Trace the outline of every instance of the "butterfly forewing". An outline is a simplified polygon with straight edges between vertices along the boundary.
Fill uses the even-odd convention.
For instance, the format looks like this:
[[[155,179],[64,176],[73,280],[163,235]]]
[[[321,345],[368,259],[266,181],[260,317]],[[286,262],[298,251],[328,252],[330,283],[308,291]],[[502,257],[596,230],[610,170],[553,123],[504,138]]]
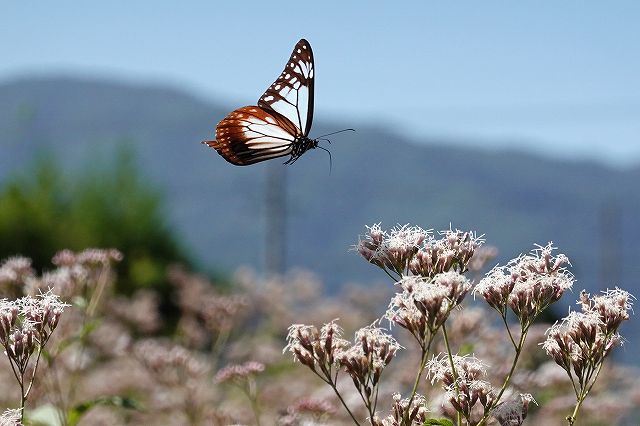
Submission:
[[[203,141],[203,143],[213,148],[230,163],[237,165],[247,165],[282,156],[292,155],[286,164],[292,163],[307,150],[317,146],[317,141],[307,138],[312,123],[314,87],[314,72],[313,55],[309,43],[302,38],[296,45],[284,70],[278,78],[267,90],[258,101],[258,106],[248,106],[233,111],[216,126],[216,140]]]
[[[283,71],[278,78],[259,99],[258,106],[275,111],[290,120],[298,129],[296,136],[307,136],[312,125],[314,96],[314,64],[311,46],[305,39],[301,39],[296,45]]]
[[[270,159],[287,155],[291,153],[296,131],[295,126],[287,119],[277,114],[273,114],[262,108],[255,106],[248,106],[233,111],[219,123],[216,129],[216,141],[204,141],[207,145],[215,149],[229,162],[236,165],[248,165]]]

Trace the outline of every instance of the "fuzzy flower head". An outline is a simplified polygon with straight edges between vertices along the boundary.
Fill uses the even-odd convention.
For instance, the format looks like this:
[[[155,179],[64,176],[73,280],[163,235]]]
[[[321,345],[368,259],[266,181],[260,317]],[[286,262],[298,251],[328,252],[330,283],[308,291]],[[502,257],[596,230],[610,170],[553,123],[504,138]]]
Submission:
[[[446,272],[437,275],[431,279],[414,276],[405,277],[400,282],[403,291],[393,297],[385,316],[389,321],[406,329],[417,339],[421,347],[425,348],[431,335],[437,331],[447,319],[452,310],[460,304],[471,287],[470,281],[457,272]]]
[[[618,289],[607,291],[603,294],[590,298],[588,294],[583,291],[578,302],[582,307],[582,312],[571,312],[559,323],[555,324],[547,330],[547,338],[542,345],[547,354],[560,366],[566,371],[572,381],[576,378],[582,389],[597,378],[595,372],[599,370],[605,358],[615,346],[622,344],[623,339],[617,332],[620,323],[629,318],[628,312],[631,308],[633,297],[628,292]]]
[[[589,294],[582,290],[578,303],[582,306],[583,312],[595,312],[604,324],[603,332],[606,334],[615,334],[622,323],[630,318],[629,313],[632,309],[634,299],[636,298],[628,292],[617,288],[610,290],[606,290],[603,294],[595,296],[591,299]]]
[[[12,362],[16,364],[21,371],[26,369],[29,359],[35,350],[44,346],[47,342],[51,334],[58,324],[61,314],[67,305],[61,302],[57,295],[47,292],[36,297],[26,296],[17,300],[9,301],[5,299],[0,300],[0,344],[5,347],[5,352]]]
[[[431,231],[423,229],[417,226],[399,225],[393,228],[388,232],[381,229],[380,224],[375,224],[371,226],[367,226],[367,233],[361,238],[354,248],[369,262],[383,269],[391,271],[401,276],[406,274],[409,262],[418,251],[425,241],[431,238]]]
[[[481,295],[491,307],[499,311],[502,315],[506,315],[507,307],[511,308],[522,324],[529,324],[543,311],[551,304],[560,299],[564,292],[572,287],[575,278],[565,267],[569,262],[568,258],[563,254],[552,255],[555,247],[550,243],[545,246],[540,246],[529,254],[520,256],[502,267],[497,266],[487,274],[474,289],[474,293]]]
[[[445,400],[453,406],[455,410],[469,417],[474,406],[479,401],[484,408],[490,406],[495,399],[495,393],[491,385],[482,379],[486,376],[486,365],[479,359],[474,356],[464,355],[465,356],[452,355],[454,370],[447,355],[441,353],[440,356],[434,356],[427,364],[428,376],[433,384],[437,381],[441,382],[445,391]]]
[[[350,346],[348,341],[342,339],[342,330],[334,320],[324,326],[319,330],[314,326],[299,324],[290,325],[287,337],[287,344],[282,352],[290,351],[293,355],[295,360],[308,367],[317,373],[330,377],[333,366],[337,363],[336,356]]]
[[[428,278],[431,278],[439,274],[450,271],[455,271],[461,273],[468,271],[468,266],[478,247],[480,247],[484,241],[481,237],[476,236],[475,232],[448,229],[439,233],[441,237],[440,239],[432,238],[426,241],[412,259],[409,265],[409,269],[412,274]]]
[[[350,348],[341,351],[337,358],[340,365],[351,377],[360,394],[364,395],[368,398],[372,396],[374,389],[378,384],[383,370],[393,359],[398,351],[401,347],[394,338],[382,329],[378,327],[374,324],[356,331],[354,344]]]
[[[424,425],[428,418],[430,411],[427,405],[426,398],[420,394],[416,394],[412,400],[408,398],[404,398],[398,393],[393,393],[393,405],[390,413],[386,418],[381,419],[376,416],[372,421],[373,426],[400,426],[403,422],[403,418],[408,420],[408,425],[414,426]]]
[[[22,426],[21,420],[21,416],[22,410],[20,409],[6,409],[0,416],[0,426]]]

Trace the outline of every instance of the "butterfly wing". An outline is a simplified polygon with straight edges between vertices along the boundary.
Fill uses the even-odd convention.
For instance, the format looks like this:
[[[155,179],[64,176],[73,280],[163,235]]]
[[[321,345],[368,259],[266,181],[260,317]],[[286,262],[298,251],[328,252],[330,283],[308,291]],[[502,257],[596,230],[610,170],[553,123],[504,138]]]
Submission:
[[[314,94],[314,63],[312,50],[308,41],[301,39],[296,45],[283,71],[278,78],[266,91],[258,101],[258,106],[266,110],[272,110],[290,120],[297,128],[297,136],[307,137],[311,127],[313,116]]]
[[[216,140],[201,142],[217,150],[219,154],[229,162],[236,165],[248,165],[274,158],[289,155],[292,151],[292,145],[295,140],[298,129],[290,120],[278,114],[257,106],[248,106],[233,111],[219,123],[216,129]]]

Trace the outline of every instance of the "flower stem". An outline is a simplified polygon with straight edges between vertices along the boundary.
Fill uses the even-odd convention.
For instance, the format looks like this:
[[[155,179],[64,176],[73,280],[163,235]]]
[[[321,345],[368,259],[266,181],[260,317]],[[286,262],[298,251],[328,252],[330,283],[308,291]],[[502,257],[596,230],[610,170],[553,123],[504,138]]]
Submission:
[[[337,389],[336,385],[332,382],[327,382],[332,388],[344,407],[356,425],[361,426],[359,422],[357,420],[354,415],[349,408]]]
[[[601,371],[604,362],[600,362],[596,371],[593,379],[587,389],[582,388],[580,392],[575,396],[577,396],[576,405],[572,414],[566,417],[569,426],[574,425],[577,419],[578,412],[582,404],[586,398],[597,379]]]
[[[321,376],[316,370],[312,370],[321,380],[329,385],[334,391],[334,392],[341,402],[343,406],[346,410],[356,425],[361,426],[355,417],[342,397],[337,389],[337,371],[335,381],[331,376],[330,372],[328,372],[327,377]]]
[[[505,391],[509,383],[517,365],[517,363],[522,352],[522,348],[524,344],[528,330],[528,325],[521,328],[521,334],[517,345],[515,348],[515,355],[509,373],[508,373],[498,394],[493,402],[490,406],[485,408],[485,412],[483,417],[477,424],[477,426],[481,426],[485,424],[492,410],[496,407]]]
[[[505,326],[506,329],[511,342],[514,348],[517,352],[517,344],[516,344],[509,327],[506,317],[506,312],[502,313],[501,312],[501,317]]]
[[[416,394],[422,374],[426,366],[427,361],[430,351],[430,347],[434,339],[434,335],[430,333],[430,336],[426,348],[422,347],[422,353],[420,365],[418,372],[416,376],[412,390],[410,395],[409,402],[407,406],[410,407]],[[409,410],[403,415],[403,421],[408,420]]]
[[[254,380],[250,378],[248,384],[248,394],[254,414],[256,421],[256,426],[260,426],[260,411],[258,401],[257,388],[256,384]]]
[[[445,324],[443,324],[442,327],[443,335],[449,361],[451,367],[454,380],[454,384],[456,392],[456,400],[458,400],[460,391],[458,381],[457,382],[458,377],[452,355],[448,337]],[[461,413],[457,410],[457,424],[461,426]]]

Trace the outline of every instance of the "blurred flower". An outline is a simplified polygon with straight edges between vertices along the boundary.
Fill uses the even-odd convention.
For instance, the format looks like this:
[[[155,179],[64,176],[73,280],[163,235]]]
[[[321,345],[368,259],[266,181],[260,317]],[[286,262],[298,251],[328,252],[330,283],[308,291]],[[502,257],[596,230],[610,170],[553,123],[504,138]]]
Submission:
[[[231,364],[219,370],[215,377],[215,381],[218,383],[222,383],[230,381],[234,381],[243,380],[250,376],[264,371],[265,367],[261,362],[249,361],[242,364]]]
[[[162,383],[170,385],[175,384],[184,384],[186,380],[193,380],[201,377],[207,374],[209,368],[208,364],[198,358],[196,355],[185,348],[178,345],[164,344],[152,339],[146,339],[137,342],[134,346],[133,352],[137,359],[154,374],[155,378]]]
[[[22,286],[33,277],[35,273],[31,265],[31,260],[27,258],[19,256],[7,258],[0,266],[0,297],[16,298],[23,294]]]
[[[301,398],[288,407],[285,414],[278,419],[278,425],[283,426],[294,426],[313,425],[318,424],[336,412],[335,406],[330,402],[324,399],[305,398]]]
[[[248,314],[249,300],[245,294],[220,295],[210,281],[201,275],[189,273],[179,266],[173,266],[169,272],[170,280],[177,290],[177,303],[182,313],[178,326],[184,342],[187,346],[204,347],[208,343],[215,342],[220,346],[224,344],[232,328],[238,326],[244,316]]]
[[[132,296],[128,298],[121,296],[112,301],[109,306],[116,318],[130,325],[136,330],[145,333],[151,333],[159,330],[162,324],[162,319],[159,312],[159,297],[157,293],[149,290],[139,290]]]
[[[500,403],[496,407],[492,412],[492,416],[500,423],[500,426],[520,426],[527,416],[529,403],[532,402],[536,403],[531,394],[520,394],[518,398]]]
[[[486,265],[490,261],[496,257],[498,253],[498,249],[493,246],[481,246],[476,249],[474,254],[468,264],[468,268],[470,271],[477,272],[481,271]]]
[[[75,261],[81,264],[90,265],[96,265],[105,266],[113,263],[122,261],[123,257],[122,253],[115,249],[104,249],[90,248],[77,253]],[[55,257],[54,259],[54,265],[55,263]]]

